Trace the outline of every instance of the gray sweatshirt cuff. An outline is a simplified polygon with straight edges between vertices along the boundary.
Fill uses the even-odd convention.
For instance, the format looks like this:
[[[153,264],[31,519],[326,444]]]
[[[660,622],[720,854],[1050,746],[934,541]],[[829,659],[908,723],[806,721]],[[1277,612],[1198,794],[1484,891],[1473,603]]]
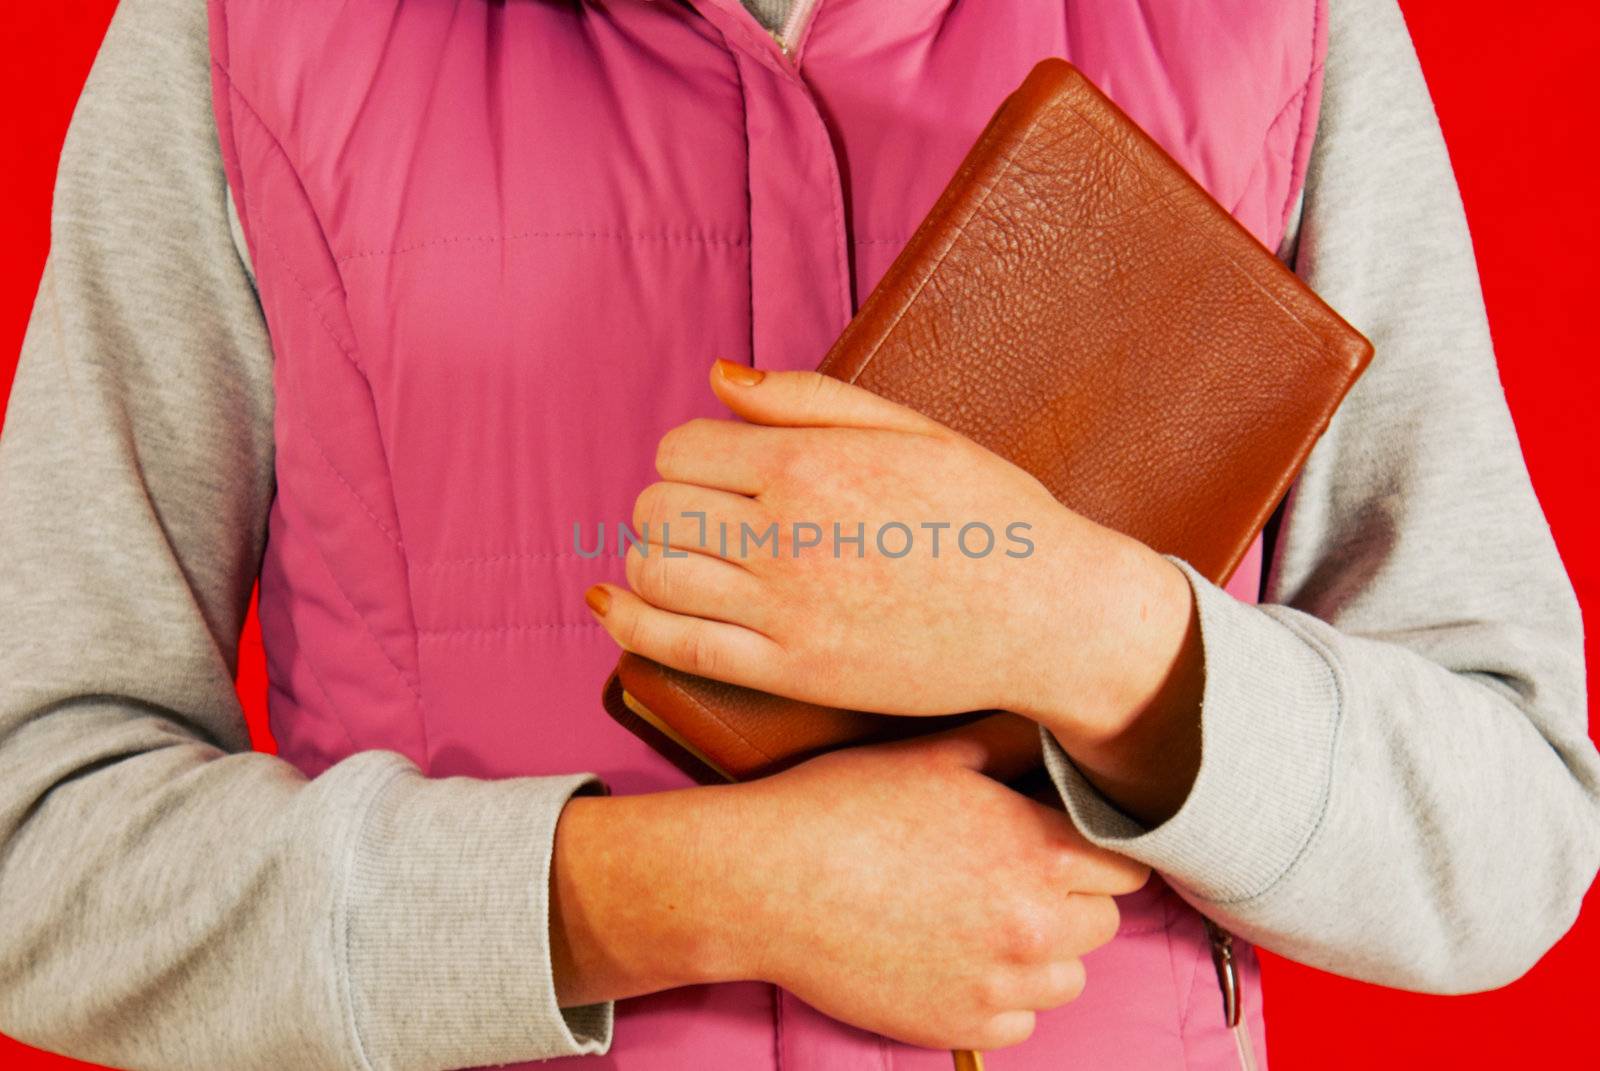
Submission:
[[[1200,899],[1218,903],[1240,902],[1263,894],[1288,872],[1317,829],[1327,804],[1333,766],[1333,747],[1341,710],[1340,686],[1330,658],[1316,640],[1254,606],[1240,602],[1194,572],[1186,563],[1173,559],[1189,578],[1197,603],[1205,670],[1201,713],[1202,761],[1192,789],[1175,816],[1151,829],[1124,814],[1088,781],[1048,731],[1043,732],[1046,763],[1076,825],[1091,842],[1143,862]]]
[[[375,1071],[426,1071],[606,1052],[612,1037],[612,1007],[608,1004],[559,1009],[556,1002],[549,941],[549,884],[555,827],[564,804],[575,793],[600,787],[591,775],[579,775],[488,781],[460,778],[431,780],[409,769],[389,780],[376,796],[355,847],[334,940],[335,954],[343,957],[341,994],[364,1065]]]

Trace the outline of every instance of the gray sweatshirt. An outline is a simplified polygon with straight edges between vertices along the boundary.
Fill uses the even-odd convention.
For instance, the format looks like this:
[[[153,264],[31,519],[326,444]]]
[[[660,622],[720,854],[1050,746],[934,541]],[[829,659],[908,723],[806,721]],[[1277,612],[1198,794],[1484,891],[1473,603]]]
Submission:
[[[56,188],[52,244],[0,443],[0,1031],[104,1063],[150,1068],[426,1071],[598,1051],[609,1042],[609,1008],[558,1009],[553,996],[546,899],[552,832],[564,803],[589,777],[429,780],[395,753],[360,753],[310,782],[282,760],[251,752],[231,678],[273,492],[271,348],[229,206],[210,107],[205,16],[201,0],[123,0],[72,123]],[[1324,109],[1292,259],[1301,275],[1375,341],[1378,354],[1292,490],[1261,608],[1239,604],[1196,577],[1206,670],[1202,768],[1186,804],[1168,823],[1144,830],[1096,794],[1057,748],[1049,756],[1068,807],[1090,837],[1153,865],[1207,912],[1261,945],[1344,975],[1447,993],[1499,985],[1519,975],[1570,926],[1600,858],[1600,763],[1588,738],[1578,607],[1529,483],[1498,380],[1465,220],[1430,100],[1395,0],[1333,0]]]

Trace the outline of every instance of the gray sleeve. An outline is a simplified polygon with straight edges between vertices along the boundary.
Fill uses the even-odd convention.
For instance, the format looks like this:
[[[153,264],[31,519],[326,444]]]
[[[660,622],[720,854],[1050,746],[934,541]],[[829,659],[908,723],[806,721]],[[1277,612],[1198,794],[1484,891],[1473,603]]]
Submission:
[[[1094,841],[1152,864],[1207,914],[1267,948],[1338,973],[1397,986],[1447,992],[1492,988],[1519,976],[1571,926],[1600,859],[1600,764],[1587,734],[1582,627],[1577,604],[1527,475],[1497,373],[1465,217],[1426,86],[1395,0],[1334,0],[1323,112],[1308,181],[1296,269],[1376,344],[1376,358],[1311,456],[1288,501],[1261,608],[1243,605],[1194,575],[1206,669],[1200,773],[1179,813],[1155,829],[1142,828],[1098,796],[1047,733],[1048,757],[1073,816]]]
[[[398,754],[363,753],[309,782],[284,761],[251,751],[233,684],[238,638],[262,552],[273,485],[272,353],[251,282],[232,239],[210,99],[205,6],[197,0],[123,0],[73,120],[56,186],[51,251],[30,323],[0,445],[0,1030],[33,1044],[103,1063],[157,1069],[355,1069],[423,1071],[601,1051],[610,1043],[609,1007],[557,1009],[548,948],[548,872],[554,827],[565,799],[591,782],[584,776],[497,781],[428,780]]]

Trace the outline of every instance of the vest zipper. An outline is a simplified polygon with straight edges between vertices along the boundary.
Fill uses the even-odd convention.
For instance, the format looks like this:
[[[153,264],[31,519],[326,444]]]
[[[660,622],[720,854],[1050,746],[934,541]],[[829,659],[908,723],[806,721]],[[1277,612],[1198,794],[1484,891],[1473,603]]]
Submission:
[[[820,0],[796,0],[780,29],[772,33],[786,59],[793,60],[794,48],[815,10]]]
[[[1212,949],[1212,956],[1223,998],[1225,1023],[1235,1043],[1241,1071],[1257,1071],[1252,1041],[1241,1008],[1241,979],[1233,950],[1232,935],[1205,918],[1205,925]],[[781,28],[770,33],[785,58],[793,63],[795,45],[821,0],[796,0]],[[954,1055],[956,1071],[982,1071],[983,1065],[981,1054],[957,1051]]]
[[[1256,1071],[1253,1046],[1246,1021],[1242,1014],[1242,983],[1234,952],[1232,935],[1206,918],[1204,923],[1211,944],[1212,956],[1223,999],[1224,1020],[1234,1040],[1241,1071]]]

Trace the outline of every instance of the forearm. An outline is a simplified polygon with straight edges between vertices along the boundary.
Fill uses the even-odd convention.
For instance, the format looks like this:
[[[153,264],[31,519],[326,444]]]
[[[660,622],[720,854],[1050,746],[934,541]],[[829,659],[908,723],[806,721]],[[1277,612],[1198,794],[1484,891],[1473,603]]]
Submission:
[[[1093,840],[1153,864],[1207,913],[1253,941],[1308,963],[1372,981],[1437,991],[1462,991],[1500,985],[1521,973],[1570,925],[1600,855],[1592,753],[1580,727],[1540,734],[1513,689],[1484,675],[1459,673],[1397,644],[1349,635],[1312,616],[1282,607],[1250,608],[1198,580],[1210,672],[1205,691],[1205,762],[1189,796],[1173,819],[1152,828],[1134,822],[1104,801],[1057,748],[1049,756],[1076,819]]]
[[[419,1071],[600,1050],[608,1032],[606,1008],[558,1014],[548,980],[544,881],[552,832],[562,803],[583,778],[507,782],[429,781],[392,753],[358,755],[309,783],[270,755],[218,753],[143,706],[102,700],[76,702],[9,735],[0,751],[5,786],[0,825],[7,861],[0,874],[5,933],[0,953],[0,1029],[31,1043],[114,1066],[344,1069],[365,1066]]]
[[[1600,859],[1600,772],[1584,729],[1577,611],[1546,541],[1522,529],[1527,551],[1503,591],[1516,592],[1538,625],[1520,626],[1507,606],[1478,623],[1420,618],[1402,641],[1373,622],[1436,602],[1438,581],[1425,571],[1391,582],[1360,614],[1325,605],[1321,617],[1282,605],[1246,606],[1186,568],[1169,568],[1192,597],[1172,595],[1158,570],[1118,576],[1106,589],[1137,608],[1123,624],[1127,662],[1106,658],[1076,669],[1076,678],[1122,680],[1122,700],[1084,699],[1118,694],[1109,684],[1073,686],[1069,675],[1041,673],[1040,704],[1027,712],[1043,726],[1047,761],[1075,819],[1092,841],[1158,868],[1207,913],[1253,941],[1317,966],[1392,985],[1454,992],[1499,985],[1519,975],[1570,926]]]

